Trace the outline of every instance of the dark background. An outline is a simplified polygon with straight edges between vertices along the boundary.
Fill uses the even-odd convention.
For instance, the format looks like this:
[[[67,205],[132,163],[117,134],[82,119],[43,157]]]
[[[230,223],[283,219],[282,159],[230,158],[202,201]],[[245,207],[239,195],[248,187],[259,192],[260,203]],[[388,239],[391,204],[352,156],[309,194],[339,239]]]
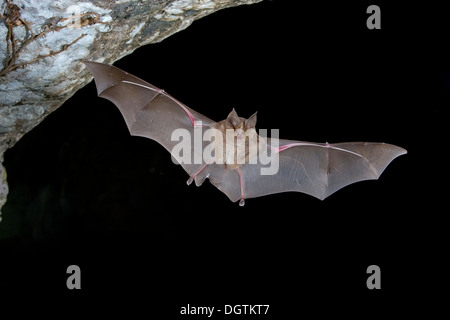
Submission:
[[[245,118],[258,111],[258,128],[278,128],[282,138],[322,142],[367,141],[392,143],[408,149],[408,154],[393,161],[378,181],[361,182],[347,187],[323,201],[298,193],[285,193],[247,200],[245,207],[240,207],[207,182],[201,188],[184,184],[188,177],[181,167],[173,164],[164,148],[152,140],[130,136],[118,109],[108,101],[97,97],[94,82],[79,91],[4,155],[10,190],[0,226],[1,269],[0,280],[8,295],[30,303],[53,306],[40,311],[52,313],[56,304],[76,313],[92,308],[90,312],[159,315],[169,319],[176,317],[184,304],[219,307],[228,304],[270,304],[270,318],[281,319],[282,315],[300,315],[307,311],[362,317],[383,315],[389,307],[397,314],[421,308],[418,298],[440,279],[440,245],[445,239],[442,221],[445,208],[439,202],[444,193],[438,185],[444,178],[440,153],[444,144],[445,113],[450,101],[449,51],[445,47],[447,31],[443,8],[427,5],[357,2],[304,4],[293,7],[294,1],[265,1],[259,4],[226,9],[195,22],[191,27],[157,44],[149,45],[118,61],[115,65],[159,87],[197,111],[214,120],[223,120],[233,107]],[[366,9],[371,3],[381,6],[382,30],[366,29]],[[81,267],[82,291],[68,291],[66,268],[73,263]],[[381,267],[382,290],[367,290],[367,266],[374,264]]]

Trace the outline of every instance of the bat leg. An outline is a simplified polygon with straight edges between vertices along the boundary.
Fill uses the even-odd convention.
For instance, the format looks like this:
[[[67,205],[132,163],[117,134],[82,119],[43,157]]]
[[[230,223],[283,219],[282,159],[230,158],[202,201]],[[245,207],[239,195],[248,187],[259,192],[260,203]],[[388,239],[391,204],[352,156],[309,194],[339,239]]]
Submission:
[[[242,174],[239,168],[236,168],[236,170],[239,176],[240,186],[241,193],[241,197],[239,202],[239,206],[243,206],[245,205],[244,190],[243,182],[242,178]]]
[[[205,164],[196,172],[191,176],[189,178],[186,183],[187,183],[188,186],[195,180],[196,176],[206,168],[209,164]],[[202,181],[196,181],[197,186],[201,186],[202,182],[203,183],[207,176],[205,176]]]

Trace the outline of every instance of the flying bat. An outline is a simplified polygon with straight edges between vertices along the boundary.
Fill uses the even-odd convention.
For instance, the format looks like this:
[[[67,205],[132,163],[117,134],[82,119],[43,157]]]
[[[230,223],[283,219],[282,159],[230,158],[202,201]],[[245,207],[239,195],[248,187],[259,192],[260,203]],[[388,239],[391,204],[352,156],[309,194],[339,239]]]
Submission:
[[[212,184],[228,196],[232,202],[238,201],[242,207],[245,203],[245,199],[283,192],[294,191],[305,193],[322,200],[345,186],[359,181],[377,179],[393,159],[408,152],[404,149],[391,144],[362,142],[351,142],[330,144],[278,139],[278,137],[268,136],[256,133],[256,113],[247,119],[238,116],[234,108],[225,120],[216,122],[193,110],[171,96],[163,90],[113,66],[94,62],[84,62],[94,77],[98,95],[111,101],[119,108],[131,135],[147,137],[156,141],[166,148],[189,175],[188,186],[193,182],[199,187],[208,177]]]

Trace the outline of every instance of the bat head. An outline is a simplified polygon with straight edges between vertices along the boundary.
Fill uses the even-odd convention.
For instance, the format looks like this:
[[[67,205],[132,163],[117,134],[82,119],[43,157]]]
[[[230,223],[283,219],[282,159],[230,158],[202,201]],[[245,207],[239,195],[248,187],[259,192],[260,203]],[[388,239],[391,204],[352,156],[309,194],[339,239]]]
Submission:
[[[229,115],[228,115],[226,120],[225,123],[226,129],[233,129],[237,131],[244,132],[248,130],[255,130],[256,123],[257,119],[257,113],[255,112],[250,118],[246,119],[238,116],[238,115],[234,108],[233,108]]]

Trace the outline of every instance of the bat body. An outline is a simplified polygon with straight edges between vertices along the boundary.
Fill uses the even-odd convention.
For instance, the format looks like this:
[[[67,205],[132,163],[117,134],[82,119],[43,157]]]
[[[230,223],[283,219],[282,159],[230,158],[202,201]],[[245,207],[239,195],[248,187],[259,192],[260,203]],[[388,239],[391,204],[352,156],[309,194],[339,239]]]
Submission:
[[[406,153],[404,149],[393,145],[381,143],[353,142],[332,144],[316,143],[268,138],[256,132],[256,113],[247,119],[239,117],[234,109],[224,121],[216,122],[189,108],[162,90],[144,81],[113,66],[92,62],[85,62],[95,79],[98,95],[111,101],[119,108],[132,135],[147,137],[156,141],[166,148],[189,175],[188,184],[195,182],[198,187],[208,178],[212,184],[227,195],[231,201],[244,205],[246,199],[280,192],[295,191],[306,193],[322,200],[344,186],[363,180],[377,179],[392,160]],[[268,166],[267,158],[274,162]]]

